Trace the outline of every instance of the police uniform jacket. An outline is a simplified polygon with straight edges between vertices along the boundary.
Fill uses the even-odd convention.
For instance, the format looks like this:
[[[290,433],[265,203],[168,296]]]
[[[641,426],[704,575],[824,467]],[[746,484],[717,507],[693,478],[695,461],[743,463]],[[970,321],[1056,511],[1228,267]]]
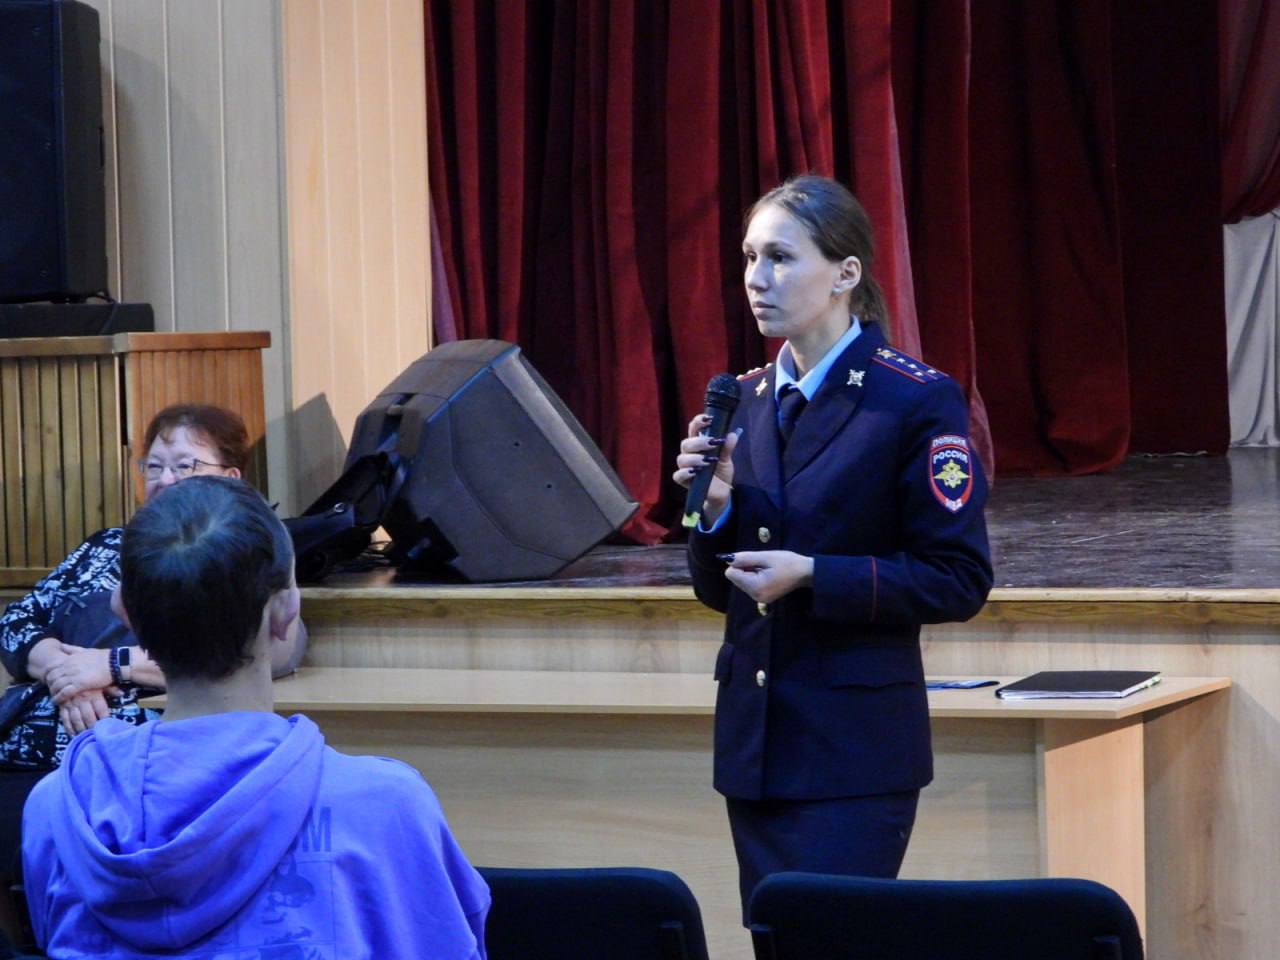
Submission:
[[[689,563],[695,591],[704,603],[726,614],[725,640],[716,662],[715,788],[731,798],[823,799],[919,789],[933,777],[929,722],[919,642],[920,624],[967,620],[982,607],[993,580],[983,510],[988,487],[968,439],[967,401],[956,383],[942,373],[887,346],[878,326],[869,323],[839,357],[800,417],[784,454],[778,432],[773,366],[741,378],[742,397],[729,429],[743,428],[735,453],[731,512],[718,530],[690,534]],[[716,553],[778,549],[814,557],[814,584],[765,607],[729,583]]]

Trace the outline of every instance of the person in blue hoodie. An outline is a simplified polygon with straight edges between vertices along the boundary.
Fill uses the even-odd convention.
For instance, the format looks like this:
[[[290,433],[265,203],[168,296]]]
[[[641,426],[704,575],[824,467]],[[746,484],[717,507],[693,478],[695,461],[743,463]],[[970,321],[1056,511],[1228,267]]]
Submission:
[[[306,716],[279,717],[272,712],[271,654],[296,628],[300,603],[289,536],[257,491],[239,480],[197,476],[154,497],[125,528],[115,606],[168,679],[168,705],[162,720],[137,726],[106,718],[71,741],[61,767],[38,784],[24,808],[23,853],[26,891],[36,943],[52,958],[343,958],[429,957],[441,960],[485,958],[483,931],[490,901],[488,889],[450,833],[438,800],[418,772],[394,759],[338,754]]]

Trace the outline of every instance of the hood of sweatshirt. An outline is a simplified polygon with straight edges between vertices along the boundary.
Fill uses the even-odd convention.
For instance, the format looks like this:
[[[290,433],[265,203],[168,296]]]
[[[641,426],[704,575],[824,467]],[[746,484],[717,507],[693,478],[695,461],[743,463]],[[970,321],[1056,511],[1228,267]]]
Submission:
[[[325,740],[314,723],[301,715],[286,719],[273,714],[241,712],[135,726],[107,719],[69,745],[51,811],[51,832],[68,879],[89,910],[122,943],[149,950],[177,950],[210,933],[235,915],[277,868],[300,831],[317,795]]]

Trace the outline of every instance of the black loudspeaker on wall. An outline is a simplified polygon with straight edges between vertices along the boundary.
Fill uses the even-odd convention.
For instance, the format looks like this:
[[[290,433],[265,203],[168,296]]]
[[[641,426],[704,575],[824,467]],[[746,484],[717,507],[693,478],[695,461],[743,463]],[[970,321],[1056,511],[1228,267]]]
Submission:
[[[638,506],[575,417],[513,344],[491,340],[467,340],[440,345],[408,367],[358,416],[346,465],[378,451],[398,452],[407,476],[382,522],[393,541],[392,557],[400,566],[482,582],[547,578],[622,526]]]
[[[74,0],[0,0],[0,302],[43,300],[79,300],[106,290],[104,171],[98,16],[95,9]]]

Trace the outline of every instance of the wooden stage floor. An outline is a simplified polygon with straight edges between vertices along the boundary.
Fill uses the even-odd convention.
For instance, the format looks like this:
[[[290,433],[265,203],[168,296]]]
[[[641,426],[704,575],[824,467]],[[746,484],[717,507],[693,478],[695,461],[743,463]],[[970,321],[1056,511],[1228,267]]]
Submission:
[[[997,588],[1147,588],[1228,590],[1280,588],[1280,449],[1240,448],[1223,457],[1132,457],[1110,472],[1091,476],[1000,479],[994,486],[987,513]],[[549,580],[509,584],[522,587],[656,587],[689,585],[681,544],[652,547],[599,546]],[[424,585],[428,580],[383,576],[371,578],[358,575],[329,577],[324,586],[339,587],[372,582]]]

